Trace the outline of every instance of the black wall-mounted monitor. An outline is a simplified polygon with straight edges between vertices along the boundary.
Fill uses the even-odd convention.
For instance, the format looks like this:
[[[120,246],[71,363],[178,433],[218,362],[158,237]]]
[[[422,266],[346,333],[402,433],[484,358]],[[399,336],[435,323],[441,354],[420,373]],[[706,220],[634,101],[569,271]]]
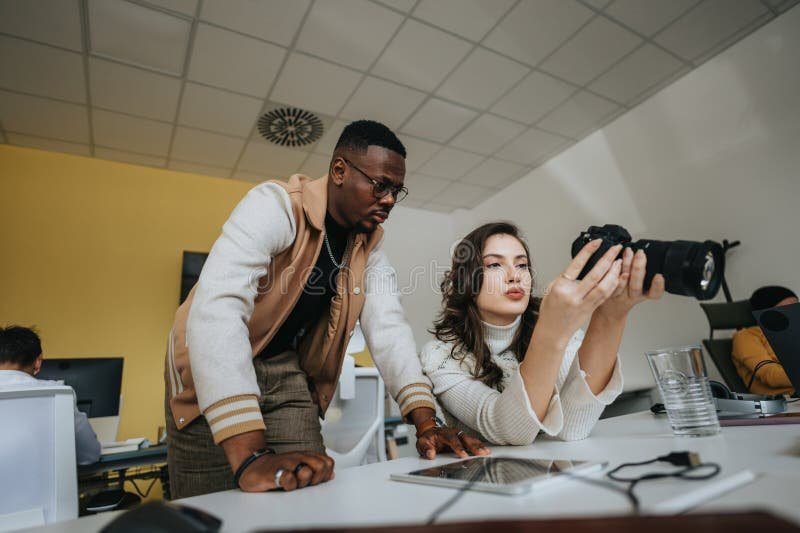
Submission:
[[[60,380],[75,390],[77,408],[91,418],[113,416],[119,416],[119,405],[121,390],[123,366],[123,358],[71,358],[67,359],[45,359],[37,378],[47,380]]]
[[[182,265],[181,282],[180,303],[182,304],[188,296],[189,293],[198,280],[204,264],[209,253],[184,251]]]

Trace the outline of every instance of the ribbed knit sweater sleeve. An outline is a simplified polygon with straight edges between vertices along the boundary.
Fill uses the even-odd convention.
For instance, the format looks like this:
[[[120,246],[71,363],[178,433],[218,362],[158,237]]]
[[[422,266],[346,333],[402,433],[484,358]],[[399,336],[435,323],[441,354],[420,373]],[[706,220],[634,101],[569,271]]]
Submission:
[[[274,256],[288,248],[294,240],[296,232],[290,201],[285,190],[276,184],[263,183],[250,190],[233,211],[223,226],[222,233],[213,245],[199,279],[187,323],[186,337],[189,349],[191,367],[199,405],[209,423],[216,442],[239,433],[265,428],[258,404],[260,393],[254,369],[247,325],[253,312],[259,279],[266,274],[268,266]]]

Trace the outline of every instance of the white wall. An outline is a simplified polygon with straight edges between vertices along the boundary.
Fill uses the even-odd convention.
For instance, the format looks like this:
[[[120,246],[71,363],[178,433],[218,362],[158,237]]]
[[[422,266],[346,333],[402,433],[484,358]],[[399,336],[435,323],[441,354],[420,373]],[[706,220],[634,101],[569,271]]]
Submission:
[[[798,241],[800,188],[800,8],[794,8],[613,122],[470,211],[454,214],[454,230],[460,236],[484,221],[507,218],[522,226],[531,246],[540,289],[567,265],[571,240],[590,224],[617,223],[626,226],[636,238],[741,240],[743,244],[729,255],[727,278],[735,299],[746,298],[757,286],[776,283],[800,289],[800,245]],[[653,385],[642,351],[657,346],[697,343],[707,335],[707,322],[695,299],[668,295],[661,302],[640,305],[631,317],[622,350],[627,390]]]
[[[397,206],[384,225],[385,235],[383,247],[387,254],[390,262],[397,272],[399,287],[403,292],[402,302],[408,320],[413,330],[418,348],[422,347],[431,337],[427,332],[441,306],[441,298],[438,286],[443,268],[450,268],[449,251],[454,239],[453,222],[449,215],[417,209]]]

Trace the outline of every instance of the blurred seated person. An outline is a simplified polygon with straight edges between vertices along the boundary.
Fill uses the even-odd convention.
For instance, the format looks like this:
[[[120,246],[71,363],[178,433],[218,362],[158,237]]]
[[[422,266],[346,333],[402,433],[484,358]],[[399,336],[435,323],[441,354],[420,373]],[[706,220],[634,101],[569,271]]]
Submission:
[[[6,389],[55,386],[64,384],[58,381],[39,380],[35,378],[41,369],[43,358],[40,338],[35,331],[29,328],[18,326],[10,326],[5,328],[0,328],[0,390]],[[85,413],[78,411],[75,406],[74,416],[77,464],[81,465],[95,463],[100,459],[101,447]]]
[[[732,359],[738,373],[750,392],[758,394],[794,394],[794,389],[783,367],[780,363],[760,327],[756,325],[736,332],[733,338]],[[752,294],[750,301],[752,310],[756,311],[798,303],[798,296],[788,288],[777,286],[766,286],[758,289]]]

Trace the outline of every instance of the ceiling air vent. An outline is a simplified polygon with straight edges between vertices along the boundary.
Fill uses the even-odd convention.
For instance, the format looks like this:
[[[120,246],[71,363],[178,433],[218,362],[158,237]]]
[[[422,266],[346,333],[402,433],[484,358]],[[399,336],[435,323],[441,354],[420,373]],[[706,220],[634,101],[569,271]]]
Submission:
[[[324,129],[322,121],[314,113],[297,108],[288,107],[274,109],[261,116],[258,121],[258,130],[265,139],[280,146],[297,147],[306,145],[316,142],[322,136]]]

